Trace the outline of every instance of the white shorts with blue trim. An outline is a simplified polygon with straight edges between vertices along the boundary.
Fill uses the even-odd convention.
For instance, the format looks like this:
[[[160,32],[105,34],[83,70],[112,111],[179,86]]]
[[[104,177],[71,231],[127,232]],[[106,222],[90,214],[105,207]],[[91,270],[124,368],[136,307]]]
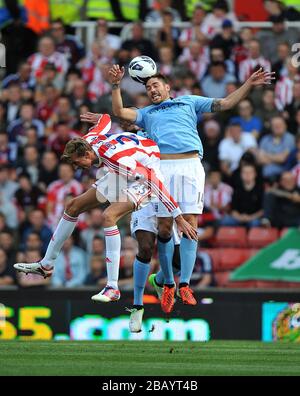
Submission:
[[[174,199],[178,204],[183,214],[200,214],[203,212],[204,202],[204,195],[205,173],[200,158],[186,158],[188,159],[164,160],[160,160],[160,170],[164,178],[164,184]],[[157,217],[170,217],[169,213],[165,207],[160,201],[155,205]]]

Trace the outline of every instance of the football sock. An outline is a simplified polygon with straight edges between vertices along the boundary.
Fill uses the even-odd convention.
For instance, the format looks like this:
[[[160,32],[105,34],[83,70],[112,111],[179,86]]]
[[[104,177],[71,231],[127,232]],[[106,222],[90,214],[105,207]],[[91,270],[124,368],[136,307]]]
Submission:
[[[104,228],[105,237],[106,253],[106,258],[107,280],[107,285],[115,289],[118,289],[119,267],[120,262],[121,240],[120,233],[116,224],[115,226]]]
[[[163,287],[164,283],[164,276],[162,270],[159,270],[156,274],[154,279],[155,279],[156,286],[157,285],[161,287]],[[180,270],[177,270],[179,269],[173,267],[173,274],[177,276],[180,276]]]
[[[69,216],[65,211],[56,228],[48,245],[46,253],[44,257],[41,261],[41,264],[46,268],[53,267],[55,260],[59,254],[64,243],[72,234],[76,226],[77,218]]]
[[[145,262],[142,260],[137,256],[134,262],[133,266],[134,288],[134,306],[142,306],[143,304],[143,300],[144,290],[150,270],[150,264],[149,262]]]
[[[174,284],[174,278],[173,273],[172,264],[174,249],[174,244],[173,239],[172,237],[165,239],[158,236],[157,240],[158,252],[160,266],[164,276],[164,283],[169,285]]]
[[[185,283],[189,284],[190,282],[196,259],[197,245],[197,241],[188,239],[185,234],[181,240],[180,247],[181,267],[180,284]]]

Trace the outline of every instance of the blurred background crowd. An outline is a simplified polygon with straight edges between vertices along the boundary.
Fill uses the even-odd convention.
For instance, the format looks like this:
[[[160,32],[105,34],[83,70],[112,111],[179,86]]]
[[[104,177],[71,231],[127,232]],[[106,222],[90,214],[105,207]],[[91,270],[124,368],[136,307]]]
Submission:
[[[199,218],[199,253],[193,277],[193,285],[196,289],[214,284],[211,257],[202,253],[200,247],[214,247],[214,237],[219,226],[270,227],[281,229],[300,226],[300,75],[299,70],[300,28],[286,26],[289,21],[300,21],[300,1],[258,0],[261,13],[271,25],[266,29],[240,26],[240,20],[247,20],[247,15],[235,11],[234,2],[219,1],[123,0],[8,1],[0,0],[0,21],[1,43],[5,45],[7,64],[3,64],[3,46],[1,46],[0,141],[0,285],[79,287],[85,285],[103,286],[105,282],[105,249],[101,207],[81,216],[76,232],[65,244],[51,281],[32,275],[15,275],[12,265],[17,261],[35,262],[41,258],[68,200],[88,189],[95,179],[95,171],[74,171],[70,165],[60,163],[59,159],[68,140],[86,133],[90,126],[79,121],[79,115],[87,111],[111,113],[111,89],[107,80],[109,67],[115,63],[126,66],[137,55],[148,55],[156,61],[160,72],[169,77],[173,97],[189,94],[223,98],[233,92],[259,67],[277,72],[275,84],[255,89],[230,112],[200,115],[198,122],[198,131],[204,147],[204,164],[206,172],[205,211]],[[122,254],[120,276],[120,289],[132,288],[132,265],[137,249],[136,241],[130,236],[129,218],[124,218],[119,225],[122,236]],[[123,98],[126,106],[145,107],[149,102],[143,85],[135,83],[127,74],[122,82]],[[93,21],[93,37],[76,33],[76,21]],[[118,119],[113,118],[112,130],[119,133],[122,129]],[[153,257],[153,272],[158,269],[158,261]]]

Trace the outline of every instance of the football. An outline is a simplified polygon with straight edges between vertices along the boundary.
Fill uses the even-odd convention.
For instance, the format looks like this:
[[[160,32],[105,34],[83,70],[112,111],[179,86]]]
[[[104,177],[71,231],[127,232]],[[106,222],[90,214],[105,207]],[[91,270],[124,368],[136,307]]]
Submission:
[[[147,56],[138,56],[131,60],[128,69],[129,74],[134,81],[145,84],[146,79],[152,76],[157,73],[157,68],[156,64],[153,60],[153,59]]]

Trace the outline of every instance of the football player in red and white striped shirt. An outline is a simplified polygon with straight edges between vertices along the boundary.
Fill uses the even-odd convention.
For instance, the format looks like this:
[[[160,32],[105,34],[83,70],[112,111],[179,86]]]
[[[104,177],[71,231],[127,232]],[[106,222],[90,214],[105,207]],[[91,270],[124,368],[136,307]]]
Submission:
[[[87,169],[94,165],[99,167],[99,173],[103,176],[96,181],[91,189],[78,197],[70,200],[66,206],[66,210],[53,235],[44,258],[38,263],[19,263],[14,266],[17,270],[27,273],[36,273],[46,277],[51,276],[55,261],[65,240],[71,235],[75,228],[78,215],[83,212],[96,207],[101,203],[109,201],[111,205],[104,211],[104,226],[106,245],[107,276],[108,280],[107,286],[98,294],[92,297],[93,300],[102,302],[117,301],[120,297],[117,283],[118,278],[121,243],[120,233],[116,224],[123,216],[145,205],[154,194],[166,207],[176,221],[179,232],[183,232],[191,239],[197,240],[197,231],[185,221],[177,204],[164,186],[160,178],[159,166],[160,156],[158,147],[152,140],[126,132],[119,134],[110,134],[111,120],[109,114],[104,114],[93,128],[82,138],[73,139],[67,143],[62,159],[70,163],[75,167]],[[143,270],[143,278],[144,284],[139,284],[140,293],[143,293],[149,270],[147,267],[147,271]],[[137,327],[131,327],[131,331],[140,331],[142,313]]]

